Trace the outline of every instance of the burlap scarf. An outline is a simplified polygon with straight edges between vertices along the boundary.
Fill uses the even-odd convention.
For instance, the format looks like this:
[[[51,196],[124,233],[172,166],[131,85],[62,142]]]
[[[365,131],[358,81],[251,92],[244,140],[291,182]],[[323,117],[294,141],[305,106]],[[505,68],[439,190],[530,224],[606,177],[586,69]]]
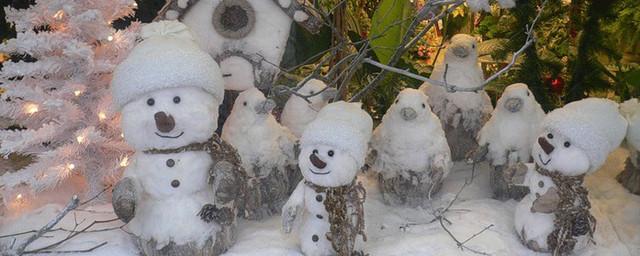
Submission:
[[[348,185],[337,187],[327,187],[319,186],[308,181],[304,183],[318,193],[326,192],[326,197],[324,204],[325,208],[329,214],[330,232],[326,234],[328,240],[331,241],[332,247],[338,255],[348,255],[359,254],[353,250],[357,235],[362,235],[363,241],[367,240],[364,230],[365,226],[364,219],[364,210],[363,206],[366,196],[366,191],[359,181],[356,185],[355,178],[352,183]],[[353,213],[348,213],[348,207],[353,207]]]
[[[542,175],[550,177],[557,187],[560,200],[557,209],[554,213],[555,217],[554,224],[554,230],[547,238],[547,243],[554,256],[557,255],[568,255],[574,248],[577,241],[576,237],[584,235],[588,235],[588,239],[593,243],[593,236],[596,226],[596,220],[590,212],[591,206],[588,197],[588,191],[582,185],[585,175],[573,176],[566,176],[554,171],[550,171],[536,165],[535,170]]]

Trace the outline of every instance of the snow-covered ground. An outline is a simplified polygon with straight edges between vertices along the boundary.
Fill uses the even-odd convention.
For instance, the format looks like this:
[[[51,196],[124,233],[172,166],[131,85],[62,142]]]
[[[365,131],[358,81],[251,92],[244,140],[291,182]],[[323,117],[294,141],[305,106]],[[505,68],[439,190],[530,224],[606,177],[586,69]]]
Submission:
[[[478,255],[468,250],[461,250],[437,222],[431,223],[433,209],[446,206],[470,175],[470,166],[462,163],[456,163],[441,192],[434,197],[432,206],[424,209],[413,209],[387,206],[383,203],[374,178],[364,175],[358,178],[364,183],[368,193],[365,209],[368,241],[357,246],[371,255]],[[585,179],[592,202],[592,211],[597,219],[596,244],[575,255],[610,255],[623,256],[640,255],[640,197],[629,193],[615,181],[615,177],[622,169],[628,152],[620,148],[612,154],[603,168]],[[471,185],[467,186],[446,216],[452,223],[448,228],[461,242],[489,225],[493,226],[466,243],[467,247],[493,255],[544,255],[533,253],[521,245],[513,229],[513,214],[516,201],[501,202],[489,198],[488,177],[488,165],[482,164],[476,168],[476,177]],[[300,255],[295,235],[285,235],[280,230],[280,217],[273,217],[260,222],[240,221],[237,243],[225,255]],[[103,242],[109,243],[87,255],[137,255],[135,248],[126,233],[118,229],[110,231],[82,233],[57,250],[74,250],[90,248]],[[40,228],[61,209],[61,205],[48,205],[18,219],[5,219],[1,221],[0,235],[8,234]],[[81,228],[95,220],[108,220],[114,218],[110,205],[92,206],[88,211],[77,211],[75,217]],[[57,236],[39,240],[28,248],[37,248],[57,240],[68,232],[58,231]],[[72,212],[61,222],[63,227],[71,230],[74,226],[74,216]],[[97,229],[117,227],[123,223],[116,221],[91,227]],[[1,238],[0,243],[11,243],[13,238]],[[21,235],[16,244],[26,237]]]

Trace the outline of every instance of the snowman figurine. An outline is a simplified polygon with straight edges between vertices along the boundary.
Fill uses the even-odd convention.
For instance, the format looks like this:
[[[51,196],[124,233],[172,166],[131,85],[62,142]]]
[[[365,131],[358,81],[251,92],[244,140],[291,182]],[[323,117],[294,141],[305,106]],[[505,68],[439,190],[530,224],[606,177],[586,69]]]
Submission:
[[[415,207],[420,206],[433,194],[439,191],[443,180],[448,174],[452,165],[450,150],[439,119],[430,109],[427,96],[419,90],[408,88],[401,91],[394,102],[384,115],[382,122],[375,130],[370,144],[371,149],[367,162],[378,175],[381,191],[385,202],[394,205],[407,205]]]
[[[303,210],[303,220],[299,235],[302,252],[307,256],[330,255],[351,255],[354,251],[355,242],[357,235],[362,235],[365,242],[364,227],[364,211],[363,206],[365,195],[365,191],[361,184],[356,182],[356,174],[364,164],[367,145],[372,133],[372,120],[368,114],[362,110],[359,103],[348,103],[340,101],[326,105],[318,114],[317,118],[306,127],[301,138],[301,151],[299,155],[298,164],[304,178],[298,185],[283,208],[282,215],[283,228],[286,233],[290,233],[294,222],[299,213]]]
[[[176,21],[163,21],[145,25],[141,31],[141,41],[115,70],[111,85],[114,103],[122,112],[121,123],[125,139],[136,151],[122,178],[114,187],[112,202],[116,215],[126,223],[143,255],[219,255],[233,243],[237,212],[236,199],[242,195],[246,177],[235,150],[215,135],[218,108],[223,96],[223,80],[217,64],[209,55],[199,49],[186,26]]]
[[[492,167],[490,178],[490,185],[495,199],[502,200],[514,199],[519,200],[528,193],[527,187],[508,183],[504,180],[503,170],[512,166],[524,166],[517,164],[530,162],[531,156],[531,147],[540,132],[539,128],[545,113],[526,84],[518,83],[507,86],[498,101],[489,121],[483,126],[478,135],[478,144],[482,147],[478,150],[486,149],[486,155]],[[526,174],[526,168],[521,168],[522,175]]]
[[[529,169],[524,179],[524,184],[528,186],[530,193],[524,197],[516,207],[515,216],[515,229],[521,240],[529,249],[539,252],[549,252],[555,255],[565,255],[585,247],[592,240],[596,225],[596,220],[590,212],[590,204],[587,191],[583,184],[584,176],[597,170],[603,165],[609,153],[618,147],[626,133],[626,122],[618,111],[618,104],[607,99],[589,98],[568,104],[562,108],[550,112],[544,119],[541,132],[533,146],[532,153],[535,164],[527,164]]]
[[[255,220],[280,213],[281,208],[288,197],[292,187],[297,185],[301,179],[301,175],[291,175],[298,172],[294,149],[297,139],[287,128],[280,125],[271,113],[276,104],[273,100],[267,98],[256,88],[252,88],[241,93],[235,102],[233,110],[224,125],[222,133],[223,140],[228,142],[238,150],[244,168],[249,176],[249,184],[247,188],[247,198],[243,206],[243,213],[246,218]]]

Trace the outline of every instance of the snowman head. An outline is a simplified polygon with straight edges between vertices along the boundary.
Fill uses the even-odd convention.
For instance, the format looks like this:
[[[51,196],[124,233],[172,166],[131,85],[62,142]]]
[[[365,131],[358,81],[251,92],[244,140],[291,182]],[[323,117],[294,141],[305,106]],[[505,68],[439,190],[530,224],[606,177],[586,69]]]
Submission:
[[[476,38],[470,35],[464,34],[457,34],[452,37],[448,46],[447,47],[445,55],[445,62],[449,64],[476,64],[478,56],[477,43]]]
[[[236,120],[248,125],[263,121],[272,114],[270,113],[276,105],[274,101],[265,97],[263,93],[256,88],[252,88],[239,94],[234,104],[232,112],[232,118],[236,118]]]
[[[212,136],[217,127],[218,107],[222,101],[223,93],[223,81],[217,64],[209,55],[198,48],[185,25],[175,21],[161,21],[144,26],[141,31],[142,42],[135,46],[129,55],[115,70],[111,84],[114,103],[122,112],[122,126],[125,139],[137,150],[155,148],[159,149],[177,147],[196,142],[203,142]]]
[[[410,88],[406,88],[399,93],[394,102],[387,111],[383,119],[391,121],[393,123],[419,123],[428,122],[434,117],[429,106],[428,98],[425,94],[418,90]]]
[[[518,83],[507,86],[505,89],[497,103],[497,108],[500,113],[511,114],[522,114],[533,113],[539,109],[541,109],[540,105],[536,101],[533,93],[529,90],[527,85],[523,83]]]
[[[616,103],[605,99],[590,98],[570,103],[564,107],[550,112],[543,122],[543,133],[539,135],[533,146],[532,153],[536,164],[543,168],[561,173],[568,176],[574,176],[592,172],[601,167],[610,152],[619,146],[626,132],[626,121],[618,112]]]
[[[319,112],[317,118],[306,127],[300,140],[301,148],[298,164],[305,179],[319,186],[334,187],[347,185],[353,181],[357,172],[363,165],[368,142],[371,136],[373,123],[369,115],[361,109],[359,103],[348,103],[341,101],[329,104]]]

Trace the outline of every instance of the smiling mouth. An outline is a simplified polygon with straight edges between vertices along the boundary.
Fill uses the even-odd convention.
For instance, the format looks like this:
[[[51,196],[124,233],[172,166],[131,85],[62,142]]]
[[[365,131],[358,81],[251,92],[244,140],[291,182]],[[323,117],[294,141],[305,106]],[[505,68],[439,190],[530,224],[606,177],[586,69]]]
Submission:
[[[162,138],[166,138],[175,139],[180,137],[185,133],[183,132],[182,132],[176,136],[162,135],[157,132],[155,132],[156,135]]]
[[[309,167],[309,171],[313,173],[313,174],[320,175],[326,175],[330,173],[332,171],[324,172],[315,172],[310,168]]]
[[[543,165],[547,165],[551,160],[551,158],[549,158],[546,162],[542,160],[541,154],[538,154],[539,159],[540,161]]]

